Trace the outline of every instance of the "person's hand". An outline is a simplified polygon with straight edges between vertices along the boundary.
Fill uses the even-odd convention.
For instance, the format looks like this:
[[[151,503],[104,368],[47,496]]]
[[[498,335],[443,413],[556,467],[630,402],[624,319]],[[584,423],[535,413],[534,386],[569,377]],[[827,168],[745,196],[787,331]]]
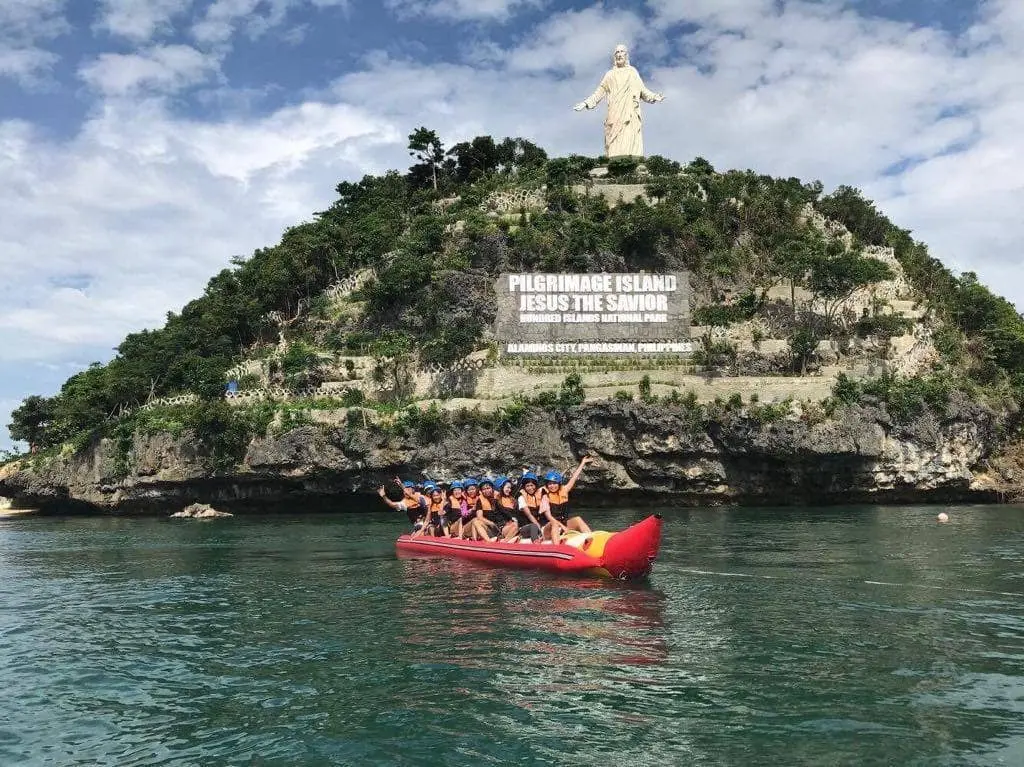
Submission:
[[[386,492],[385,488],[382,484],[378,489],[378,495],[383,498],[386,497]]]
[[[589,455],[581,457],[580,466],[584,467],[593,463],[594,463],[594,457]]]
[[[584,110],[588,108],[586,102],[580,102],[573,106],[574,111],[579,112]]]
[[[665,96],[664,95],[659,93],[660,94],[655,94],[653,101],[653,103],[657,103],[661,102],[665,100]]]

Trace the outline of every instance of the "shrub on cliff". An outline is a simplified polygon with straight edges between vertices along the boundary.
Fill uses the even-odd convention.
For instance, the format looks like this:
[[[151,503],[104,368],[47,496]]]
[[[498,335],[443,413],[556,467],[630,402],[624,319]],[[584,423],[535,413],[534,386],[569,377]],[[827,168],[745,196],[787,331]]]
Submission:
[[[560,388],[558,398],[558,405],[564,409],[582,404],[585,400],[585,391],[583,387],[582,379],[579,373],[574,372],[566,376]]]
[[[859,382],[840,374],[833,389],[833,395],[829,410],[834,410],[838,404],[853,404],[864,401],[873,401],[884,405],[891,417],[898,422],[907,422],[928,410],[940,414],[945,414],[954,390],[958,388],[957,382],[950,376],[942,374],[914,377],[887,375]]]

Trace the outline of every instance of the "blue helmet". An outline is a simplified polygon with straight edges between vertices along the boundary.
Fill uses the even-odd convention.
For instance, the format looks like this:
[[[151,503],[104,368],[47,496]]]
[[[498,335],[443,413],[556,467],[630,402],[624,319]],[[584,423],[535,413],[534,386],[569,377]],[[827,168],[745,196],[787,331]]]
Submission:
[[[526,471],[522,476],[520,480],[520,484],[524,484],[531,481],[537,484],[538,480],[537,475],[532,471]]]
[[[464,489],[463,481],[456,480],[451,483],[449,487],[450,490],[459,489]]]
[[[479,487],[479,482],[476,478],[472,477],[468,477],[463,480],[463,484],[464,488],[475,487]]]
[[[424,485],[423,489],[428,492],[433,492],[439,490],[438,485],[433,482],[428,482]]]
[[[409,489],[415,488],[416,484],[412,481],[407,480],[403,482],[403,487]]]
[[[488,477],[481,477],[480,480],[479,485],[481,488],[485,486],[489,486],[493,488],[495,487],[494,481],[493,481]]]
[[[506,484],[511,484],[511,480],[507,477],[501,476],[494,480],[493,487],[500,491]]]
[[[563,479],[562,475],[558,472],[554,470],[551,470],[546,473],[544,477],[544,481],[547,482],[562,484],[563,483]]]

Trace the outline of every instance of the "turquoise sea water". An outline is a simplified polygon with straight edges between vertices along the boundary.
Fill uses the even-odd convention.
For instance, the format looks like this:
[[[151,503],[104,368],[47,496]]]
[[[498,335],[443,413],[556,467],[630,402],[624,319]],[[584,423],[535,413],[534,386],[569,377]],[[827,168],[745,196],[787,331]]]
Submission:
[[[540,764],[629,765],[1024,764],[1024,510],[1016,508],[950,508],[951,524],[935,524],[936,507],[803,510],[663,510],[667,523],[661,557],[649,582],[631,585],[498,570],[449,560],[397,560],[392,545],[402,526],[398,515],[273,516],[203,523],[158,519],[19,519],[0,522],[0,765],[417,765]],[[600,527],[619,528],[646,512],[595,512]]]

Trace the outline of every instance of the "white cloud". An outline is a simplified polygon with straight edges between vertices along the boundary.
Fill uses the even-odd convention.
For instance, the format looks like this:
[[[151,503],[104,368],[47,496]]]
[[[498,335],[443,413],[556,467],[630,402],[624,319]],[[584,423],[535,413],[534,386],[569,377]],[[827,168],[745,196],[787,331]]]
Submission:
[[[32,85],[36,83],[41,73],[49,71],[59,58],[56,54],[37,47],[23,48],[8,48],[0,47],[0,77],[10,77],[25,85]]]
[[[18,40],[33,40],[54,38],[68,30],[68,24],[63,15],[67,0],[4,0],[0,5],[0,29],[7,38]]]
[[[547,5],[547,0],[386,0],[387,7],[401,17],[425,16],[454,21],[506,21],[516,13],[523,10],[540,8]]]
[[[567,69],[573,73],[596,74],[598,69],[602,72],[610,65],[612,52],[618,43],[632,44],[643,33],[644,23],[634,12],[607,10],[599,6],[580,11],[570,11],[552,15],[520,45],[508,51],[505,59],[507,67],[512,70],[533,72]]]
[[[13,78],[24,86],[35,86],[58,60],[58,56],[39,45],[68,31],[69,26],[63,15],[65,0],[3,0],[0,4],[0,76]]]
[[[771,13],[775,7],[775,0],[687,0],[683,2],[676,0],[648,0],[648,5],[663,24],[684,22],[722,29],[745,29]]]
[[[257,38],[284,22],[289,12],[304,5],[310,5],[316,8],[338,7],[347,8],[350,0],[214,0],[208,8],[202,18],[194,24],[191,31],[194,38],[198,43],[205,45],[217,45],[227,43],[240,28],[251,38]]]
[[[97,26],[111,33],[139,42],[149,41],[154,35],[171,30],[172,20],[188,12],[193,4],[193,0],[101,0]]]
[[[218,59],[212,55],[202,53],[192,47],[183,45],[153,46],[139,53],[125,54],[104,53],[94,60],[82,66],[78,74],[89,85],[105,94],[120,96],[142,89],[155,90],[169,92],[201,83],[218,71]]]
[[[0,308],[0,368],[25,359],[61,359],[81,345],[112,348],[131,329],[162,324],[164,314],[198,294],[206,280],[232,257],[276,241],[284,229],[323,207],[339,179],[374,170],[362,164],[367,145],[400,139],[388,123],[347,105],[309,103],[256,120],[205,124],[172,117],[161,99],[110,100],[69,145],[52,144],[24,123],[0,123],[0,173],[7,182],[0,191],[0,243],[0,266],[9,284],[17,287]],[[61,282],[83,283],[83,288],[61,287]]]

